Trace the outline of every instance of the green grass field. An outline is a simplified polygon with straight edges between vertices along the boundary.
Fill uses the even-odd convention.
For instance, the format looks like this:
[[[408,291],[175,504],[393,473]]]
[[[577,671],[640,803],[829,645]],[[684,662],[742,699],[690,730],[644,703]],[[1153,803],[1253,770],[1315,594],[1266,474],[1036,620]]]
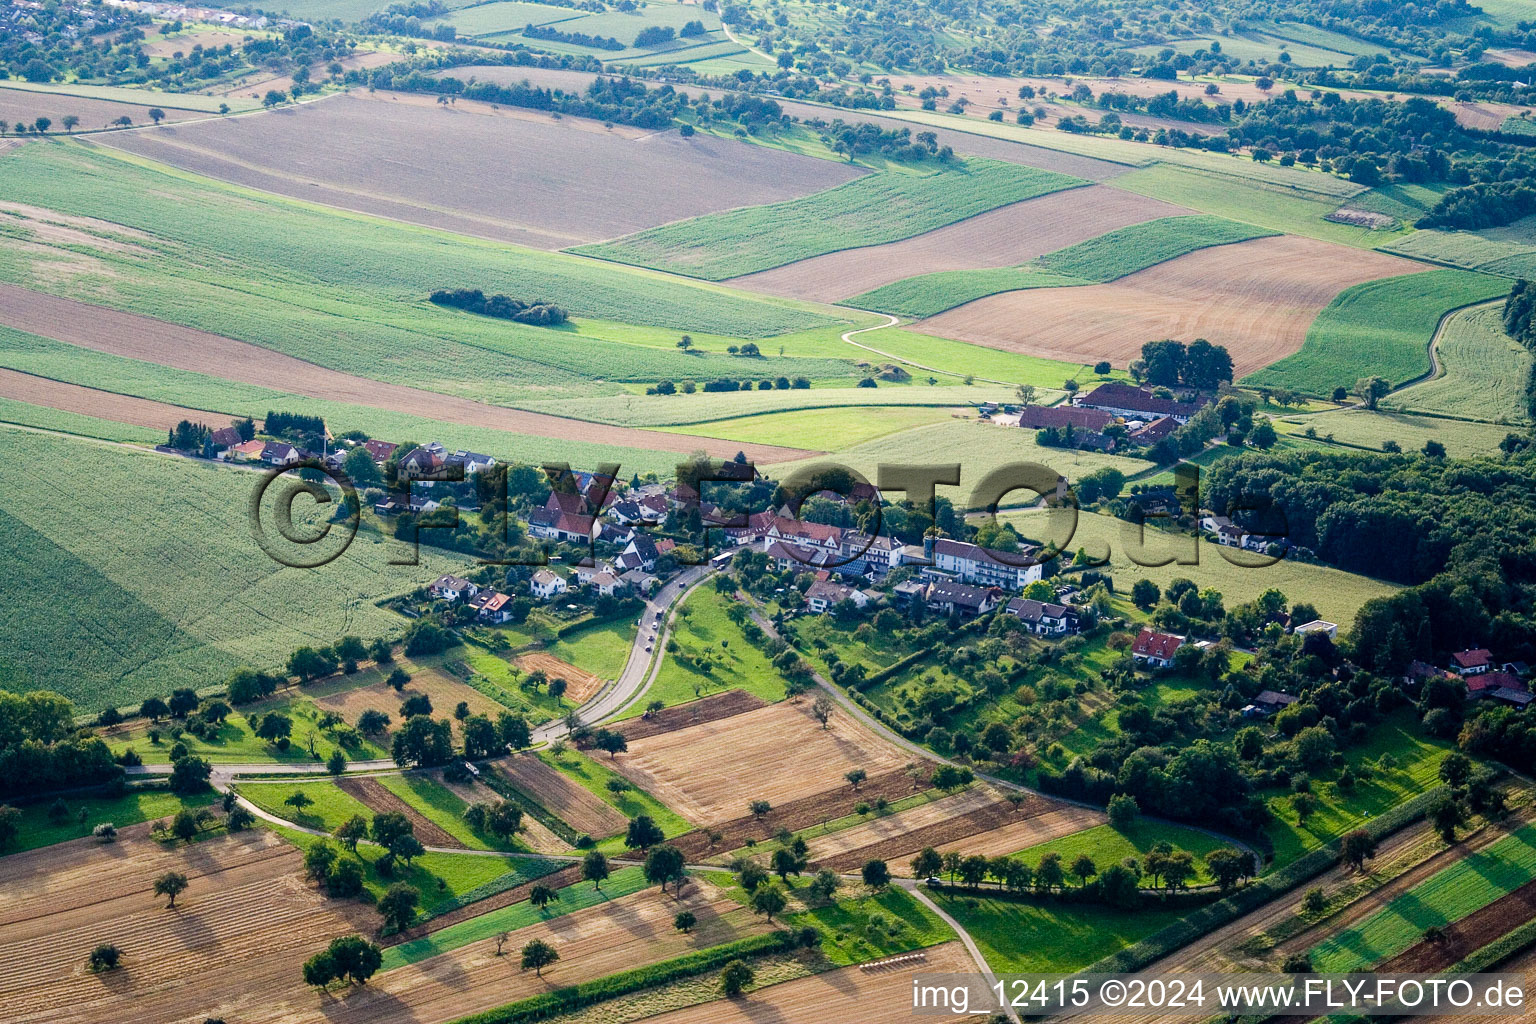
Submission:
[[[600,889],[585,881],[557,890],[558,898],[541,911],[526,900],[449,926],[426,936],[385,949],[381,970],[385,972],[424,960],[477,941],[492,940],[502,931],[513,931],[626,896],[648,887],[640,867],[630,867],[616,870]]]
[[[498,33],[520,33],[526,25],[545,25],[582,18],[582,12],[577,9],[515,0],[503,0],[459,9],[441,20],[453,26],[462,36],[486,36]],[[377,0],[360,0],[366,4]],[[570,30],[569,26],[562,26],[562,30]]]
[[[836,451],[899,431],[951,419],[951,410],[918,406],[895,406],[790,411],[715,421],[683,427],[665,428],[672,432],[743,442],[760,443],[829,451]]]
[[[1316,318],[1300,351],[1243,378],[1244,385],[1292,388],[1312,395],[1327,395],[1340,385],[1352,390],[1357,379],[1368,373],[1381,376],[1396,386],[1430,371],[1427,347],[1443,315],[1454,308],[1503,296],[1509,289],[1508,280],[1460,270],[1435,270],[1365,282],[1342,291]]]
[[[602,762],[606,755],[593,756],[574,749],[567,749],[558,754],[547,750],[539,751],[537,756],[551,767],[559,771],[630,818],[643,814],[650,815],[670,839],[691,830],[693,826],[646,791],[632,785],[618,794],[607,788],[608,781],[623,777]],[[620,836],[603,847],[607,852],[619,852],[625,849]]]
[[[874,482],[880,463],[951,463],[964,459],[960,488],[939,487],[939,494],[971,508],[973,487],[994,468],[1025,462],[1041,463],[1074,480],[1105,466],[1113,466],[1130,476],[1149,468],[1151,464],[1138,459],[1102,453],[1041,447],[1035,443],[1034,432],[969,420],[954,420],[905,430],[848,448],[834,456],[780,463],[771,467],[770,474],[781,480],[802,467],[835,463],[853,470]],[[1026,492],[1018,492],[1004,501],[1026,501]]]
[[[28,403],[8,398],[0,398],[0,422],[75,435],[81,437],[148,445],[163,443],[165,432]]]
[[[1518,274],[1521,268],[1536,265],[1536,246],[1516,238],[1502,237],[1493,231],[1447,231],[1427,229],[1418,231],[1387,246],[1382,250],[1405,256],[1490,273]]]
[[[548,652],[577,667],[606,679],[616,679],[626,665],[637,626],[632,618],[624,617],[618,620],[595,624],[545,645]]]
[[[1405,412],[1354,410],[1339,410],[1312,415],[1288,417],[1276,422],[1276,429],[1295,437],[1310,429],[1320,438],[1333,440],[1343,444],[1380,450],[1387,441],[1394,441],[1406,452],[1419,451],[1428,440],[1442,443],[1450,455],[1459,457],[1492,454],[1511,430],[1509,426],[1410,414]]]
[[[355,814],[371,821],[374,812],[359,800],[344,792],[330,779],[287,781],[243,781],[235,787],[239,795],[263,810],[301,826],[330,832]],[[296,793],[301,793],[311,801],[301,811],[284,802]]]
[[[87,836],[98,824],[109,823],[120,829],[130,825],[172,817],[183,808],[199,809],[212,803],[216,794],[208,793],[181,797],[164,789],[137,787],[120,796],[104,797],[67,795],[63,798],[70,814],[63,823],[53,823],[48,814],[50,802],[39,801],[22,806],[16,839],[5,847],[4,853],[17,853]],[[77,816],[82,809],[87,813],[83,825]]]
[[[1528,423],[1525,390],[1533,362],[1532,353],[1504,332],[1501,308],[1496,304],[1457,312],[1448,319],[1437,346],[1443,375],[1386,397],[1381,404],[1388,408],[1508,424]]]
[[[1138,565],[1131,560],[1137,528],[1121,520],[1091,513],[1081,513],[1067,548],[1074,553],[1081,547],[1093,558],[1110,557],[1108,572],[1114,577],[1117,593],[1126,594],[1138,579],[1149,579],[1163,587],[1178,577],[1190,578],[1202,588],[1210,587],[1223,594],[1227,608],[1253,599],[1270,588],[1281,590],[1291,601],[1311,601],[1324,618],[1348,626],[1360,606],[1370,599],[1392,593],[1394,586],[1323,566],[1283,560],[1258,569],[1232,563],[1224,555],[1253,562],[1258,558],[1251,553],[1238,553],[1205,540],[1199,541],[1198,564],[1151,566]],[[1023,536],[1060,543],[1066,535],[1065,515],[1060,524],[1040,510],[1000,512],[1000,518],[1012,523]],[[1169,556],[1188,557],[1191,542],[1188,535],[1171,535],[1148,526],[1140,560],[1157,561]]]
[[[1069,867],[1078,856],[1086,853],[1100,870],[1119,863],[1128,857],[1142,858],[1156,843],[1167,842],[1177,849],[1189,850],[1194,856],[1197,869],[1194,884],[1206,884],[1211,881],[1203,859],[1206,854],[1227,845],[1206,834],[1181,826],[1138,820],[1122,829],[1106,824],[1020,851],[1015,857],[1035,867],[1043,857],[1051,853],[1060,854],[1064,866]],[[1143,885],[1151,885],[1151,879],[1143,879]]]
[[[331,735],[318,727],[320,712],[316,705],[299,694],[272,697],[246,710],[251,713],[281,712],[293,720],[292,743],[286,750],[280,750],[253,734],[246,713],[237,710],[229,716],[212,741],[206,741],[185,732],[178,740],[170,735],[171,722],[154,725],[135,719],[106,731],[104,737],[115,754],[130,747],[148,764],[169,764],[171,749],[178,741],[186,746],[189,753],[215,763],[257,763],[266,761],[313,764],[318,772],[323,762],[339,746]],[[381,758],[389,756],[387,750],[370,740],[362,738],[353,748],[339,747],[349,760]],[[158,742],[151,741],[147,734],[153,728],[161,734]],[[365,673],[376,681],[382,677],[376,673]],[[316,756],[311,756],[308,749],[312,741]]]
[[[389,547],[363,537],[319,572],[284,567],[262,551],[253,533],[247,507],[260,475],[86,441],[0,427],[0,440],[9,458],[30,467],[6,485],[0,542],[8,569],[0,589],[10,624],[0,645],[0,665],[14,669],[25,686],[58,690],[89,711],[167,694],[177,686],[204,688],[221,683],[240,664],[277,668],[298,645],[331,643],[344,632],[369,637],[395,634],[403,621],[373,603],[468,563],[423,547],[419,566],[389,566]],[[310,498],[295,502],[296,525],[303,520]]]
[[[1318,944],[1310,953],[1317,972],[1342,973],[1366,969],[1420,942],[1426,928],[1458,921],[1530,881],[1536,873],[1536,826],[1528,825],[1479,851],[1474,852],[1404,893],[1370,918]]]
[[[982,297],[1006,291],[1108,282],[1203,248],[1263,237],[1274,232],[1207,214],[1163,218],[1123,228],[1045,255],[1023,267],[946,271],[904,279],[847,300],[845,305],[912,317],[928,317]]]
[[[1079,179],[1056,173],[975,158],[960,166],[925,174],[892,172],[871,174],[800,199],[708,215],[636,233],[614,241],[578,247],[572,251],[601,258],[716,281],[764,270],[842,249],[897,241],[998,207],[1082,184]]]
[[[639,716],[650,702],[658,700],[670,706],[733,689],[744,690],[772,703],[785,697],[784,680],[763,653],[748,642],[741,628],[725,615],[727,598],[710,587],[701,587],[689,597],[677,614],[670,643],[676,645],[676,652],[669,652],[649,688],[617,717],[622,719]],[[709,672],[701,670],[694,659],[708,651],[714,661]],[[687,655],[692,663],[684,665],[677,654]]]
[[[900,888],[892,887],[882,892],[837,898],[831,904],[786,914],[784,924],[794,927],[813,926],[822,937],[821,953],[834,965],[847,966],[938,944],[953,939],[954,933],[938,916]]]
[[[1088,904],[1067,904],[1012,901],[1008,899],[934,893],[934,900],[973,937],[990,967],[997,973],[1071,973],[1148,936],[1182,916],[1177,910],[1148,909],[1125,911]]]
[[[149,107],[186,110],[216,114],[222,104],[234,111],[255,109],[260,104],[247,97],[243,99],[236,96],[209,96],[196,93],[182,93],[122,86],[89,85],[77,82],[44,84],[31,82],[19,77],[14,77],[0,82],[0,88],[14,90],[63,96],[72,96],[143,105],[145,109],[137,119],[147,121]],[[231,35],[231,41],[238,45],[240,37]]]

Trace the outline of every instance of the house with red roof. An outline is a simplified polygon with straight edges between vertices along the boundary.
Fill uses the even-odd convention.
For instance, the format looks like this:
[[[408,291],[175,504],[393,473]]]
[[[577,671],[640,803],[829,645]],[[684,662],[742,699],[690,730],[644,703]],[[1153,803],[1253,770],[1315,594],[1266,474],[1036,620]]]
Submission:
[[[1133,644],[1132,655],[1136,663],[1152,668],[1167,668],[1173,664],[1174,654],[1185,643],[1185,637],[1159,632],[1144,627]]]

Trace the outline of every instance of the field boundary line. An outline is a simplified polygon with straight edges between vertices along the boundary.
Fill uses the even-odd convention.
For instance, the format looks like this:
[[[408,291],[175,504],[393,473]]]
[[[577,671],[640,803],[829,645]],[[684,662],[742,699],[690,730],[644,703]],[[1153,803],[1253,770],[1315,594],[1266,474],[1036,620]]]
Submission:
[[[890,314],[878,313],[888,319],[886,323],[850,330],[841,334],[841,340],[855,347],[900,363],[933,373],[942,373],[948,376],[960,376],[951,371],[915,362],[852,340],[854,335],[875,331],[897,326],[901,323],[900,318]],[[1017,382],[981,377],[972,376],[972,380],[1012,387],[1017,385]]]

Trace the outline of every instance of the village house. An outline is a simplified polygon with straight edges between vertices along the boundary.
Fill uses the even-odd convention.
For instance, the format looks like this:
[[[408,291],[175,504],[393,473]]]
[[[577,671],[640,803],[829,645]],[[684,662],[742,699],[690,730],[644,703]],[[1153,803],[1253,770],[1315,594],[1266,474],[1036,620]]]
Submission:
[[[929,584],[924,594],[925,603],[932,610],[947,615],[956,614],[963,618],[971,618],[991,612],[998,604],[1002,595],[997,588],[981,588],[949,580],[940,579]]]
[[[780,541],[768,541],[765,553],[781,572],[788,570],[829,570],[841,561],[841,555],[836,551],[829,551],[823,548],[813,548]]]
[[[1100,433],[1115,422],[1115,416],[1101,410],[1077,407],[1066,405],[1049,407],[1026,405],[1020,411],[1019,427],[1026,429],[1052,429],[1063,430],[1070,426],[1075,431],[1090,433]]]
[[[1075,609],[1065,605],[1024,598],[1013,598],[1005,607],[1006,612],[1016,617],[1038,635],[1052,635],[1075,634],[1079,628],[1079,618]]]
[[[368,452],[371,459],[378,465],[383,465],[394,453],[399,446],[392,443],[376,440],[363,441],[361,447]]]
[[[1155,419],[1132,431],[1129,436],[1129,440],[1136,444],[1143,445],[1150,445],[1162,440],[1174,432],[1180,424],[1178,420],[1171,416],[1165,416]]]
[[[839,527],[780,516],[776,517],[764,535],[765,551],[775,543],[788,544],[798,548],[824,552],[835,562],[841,550],[845,531]]]
[[[747,545],[762,541],[773,525],[777,515],[772,510],[748,514],[745,526],[726,527],[724,532],[727,540],[736,545]]]
[[[569,588],[565,579],[547,568],[540,568],[534,572],[530,579],[529,586],[530,592],[533,597],[542,601],[549,601],[567,592]]]
[[[1252,702],[1244,706],[1241,710],[1242,716],[1252,718],[1266,718],[1297,702],[1298,698],[1292,695],[1270,690],[1263,690],[1253,698]]]
[[[858,576],[868,576],[876,580],[881,579],[893,569],[901,565],[903,545],[895,539],[885,535],[870,536],[861,532],[849,531],[844,534],[840,555],[847,562],[839,570],[843,575]]]
[[[1457,674],[1463,676],[1477,675],[1490,672],[1493,664],[1491,652],[1487,649],[1479,649],[1462,650],[1451,655],[1451,670]]]
[[[440,577],[431,584],[429,591],[433,598],[452,602],[457,601],[464,597],[473,597],[480,592],[479,586],[464,578],[452,575],[445,575]]]
[[[231,449],[244,442],[238,429],[234,427],[223,427],[211,431],[209,438],[211,446],[216,452]]]
[[[423,480],[434,475],[442,468],[445,451],[442,445],[432,442],[413,449],[399,460],[398,473],[401,478]]]
[[[528,534],[537,538],[577,544],[589,544],[593,536],[594,518],[589,515],[564,512],[546,507],[532,511],[528,520]]]
[[[844,600],[850,601],[861,610],[870,603],[870,596],[863,591],[835,582],[818,580],[811,585],[805,595],[807,609],[816,614],[824,614]]]
[[[444,457],[443,462],[444,469],[461,471],[465,479],[495,466],[496,460],[488,455],[460,450]]]
[[[1036,549],[1030,546],[1022,546],[1018,552],[1009,553],[987,549],[971,543],[937,537],[932,544],[932,568],[928,573],[938,572],[964,582],[984,586],[994,586],[1011,591],[1017,591],[1042,578],[1042,567],[1038,564],[1025,564]]]
[[[1297,626],[1293,629],[1293,634],[1304,637],[1313,633],[1320,633],[1325,635],[1331,640],[1336,639],[1338,628],[1337,624],[1323,620],[1317,619]]]
[[[236,445],[227,450],[223,457],[230,461],[261,461],[266,447],[266,442],[259,440],[251,440]]]
[[[619,579],[625,586],[642,596],[648,596],[660,584],[658,578],[640,569],[632,569],[622,573]]]
[[[486,589],[479,592],[468,602],[480,621],[492,624],[502,624],[510,618],[510,597],[503,593]]]
[[[1156,669],[1169,668],[1173,663],[1175,652],[1185,643],[1185,637],[1177,635],[1162,633],[1143,627],[1132,646],[1133,659],[1137,664]]]
[[[296,448],[286,443],[278,441],[267,442],[260,457],[263,462],[273,466],[292,466],[303,460],[303,454]]]
[[[660,543],[643,534],[636,534],[615,561],[616,568],[626,572],[633,569],[640,569],[646,572],[653,572],[661,555],[675,547],[675,542],[669,539],[663,539]]]

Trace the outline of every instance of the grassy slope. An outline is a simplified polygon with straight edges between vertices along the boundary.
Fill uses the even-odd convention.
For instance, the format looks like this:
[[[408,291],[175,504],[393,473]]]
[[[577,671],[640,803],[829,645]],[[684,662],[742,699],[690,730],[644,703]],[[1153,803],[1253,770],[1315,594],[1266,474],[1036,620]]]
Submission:
[[[1177,849],[1184,849],[1194,854],[1197,870],[1196,885],[1211,882],[1203,860],[1206,854],[1227,845],[1209,836],[1182,826],[1139,820],[1124,828],[1102,825],[1027,849],[1014,856],[1034,866],[1048,853],[1059,853],[1064,866],[1069,869],[1076,857],[1086,853],[1099,869],[1118,863],[1128,857],[1142,858],[1156,843],[1167,842]],[[1152,885],[1151,879],[1143,879],[1143,885]]]
[[[1430,370],[1427,347],[1443,314],[1452,309],[1501,296],[1509,291],[1509,281],[1468,271],[1435,270],[1366,282],[1344,290],[1317,316],[1300,351],[1245,377],[1243,383],[1255,386],[1284,387],[1324,396],[1340,385],[1352,389],[1356,380],[1367,373],[1380,376],[1397,386]]]
[[[1343,444],[1380,450],[1387,441],[1396,441],[1404,451],[1419,451],[1428,440],[1439,441],[1453,457],[1493,453],[1511,429],[1507,426],[1388,411],[1341,410],[1305,416],[1292,416],[1277,422],[1277,429],[1294,437],[1311,428],[1319,438],[1330,438]]]
[[[1406,949],[1422,939],[1426,927],[1444,925],[1464,917],[1530,881],[1536,871],[1536,826],[1529,825],[1470,855],[1420,883],[1359,924],[1324,941],[1311,951],[1315,971],[1341,973],[1363,969]]]
[[[388,546],[360,541],[318,572],[283,567],[261,551],[246,514],[257,475],[78,440],[0,428],[0,444],[25,473],[7,473],[0,544],[8,569],[0,588],[9,626],[0,645],[0,661],[19,664],[34,686],[56,689],[89,709],[132,702],[182,686],[207,687],[243,663],[273,668],[300,644],[333,642],[342,632],[378,637],[400,630],[401,619],[375,606],[374,599],[412,588],[465,562],[423,547],[418,566],[388,566]],[[294,504],[301,514],[308,498]]]
[[[1227,607],[1253,599],[1268,589],[1279,589],[1294,601],[1311,601],[1326,619],[1348,625],[1364,601],[1393,592],[1393,586],[1326,567],[1283,560],[1267,567],[1252,568],[1231,564],[1224,555],[1242,557],[1207,541],[1199,541],[1199,564],[1151,566],[1136,565],[1130,558],[1136,527],[1120,520],[1091,513],[1081,513],[1067,549],[1085,548],[1091,557],[1111,556],[1109,568],[1119,593],[1126,594],[1137,579],[1148,578],[1163,588],[1174,578],[1184,577],[1223,593]],[[1045,513],[1031,510],[1000,514],[1028,537],[1059,542],[1066,536],[1065,525],[1055,525]],[[1190,550],[1188,536],[1169,535],[1148,527],[1141,561],[1154,561]]]
[[[120,423],[114,421],[32,404],[8,398],[0,398],[0,422],[71,434],[82,437],[150,445],[161,443],[165,436],[164,431]]]
[[[1456,312],[1448,321],[1437,347],[1443,375],[1387,397],[1381,404],[1389,408],[1512,424],[1528,423],[1525,389],[1534,359],[1530,352],[1504,332],[1500,307],[1494,305]]]
[[[646,813],[661,827],[669,839],[691,830],[693,826],[647,792],[631,785],[617,794],[608,788],[608,781],[623,777],[595,757],[569,748],[559,754],[549,751],[540,751],[538,755],[546,764],[562,773],[630,818]],[[606,844],[604,848],[609,852],[623,851],[622,842]]]
[[[947,271],[904,279],[847,300],[846,305],[906,316],[926,317],[982,297],[1004,291],[1108,282],[1206,247],[1232,243],[1270,235],[1274,232],[1218,217],[1197,215],[1162,218],[1113,231],[1042,256],[1024,267]]]
[[[975,158],[964,165],[928,174],[887,172],[869,175],[800,199],[698,217],[633,234],[615,241],[578,247],[573,251],[602,258],[717,281],[852,247],[890,242],[937,228],[996,207],[1082,184],[1071,176]]]
[[[69,816],[61,825],[52,822],[47,814],[51,802],[36,802],[22,806],[17,838],[5,848],[4,853],[16,853],[87,836],[97,824],[109,823],[121,828],[146,821],[170,818],[183,808],[198,809],[209,805],[217,794],[209,793],[182,797],[161,789],[138,788],[118,797],[91,797],[65,796]],[[83,826],[77,816],[82,808],[88,813]]]
[[[947,408],[913,407],[868,407],[837,410],[823,409],[782,412],[715,421],[707,423],[666,429],[672,432],[744,442],[762,443],[829,451],[836,451],[898,431],[950,419],[951,413]]]

